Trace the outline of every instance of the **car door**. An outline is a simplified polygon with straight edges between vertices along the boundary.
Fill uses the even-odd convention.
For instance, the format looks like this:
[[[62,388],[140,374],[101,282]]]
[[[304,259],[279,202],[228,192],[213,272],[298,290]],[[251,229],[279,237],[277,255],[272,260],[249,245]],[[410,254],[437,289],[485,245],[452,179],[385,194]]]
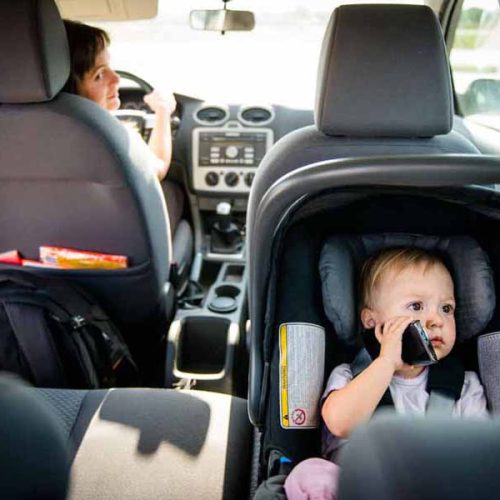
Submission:
[[[484,154],[500,154],[500,3],[496,0],[465,0],[456,4],[455,11],[451,14],[447,34],[447,41],[450,53],[450,60],[455,90],[456,111],[459,116],[454,127],[469,137]]]

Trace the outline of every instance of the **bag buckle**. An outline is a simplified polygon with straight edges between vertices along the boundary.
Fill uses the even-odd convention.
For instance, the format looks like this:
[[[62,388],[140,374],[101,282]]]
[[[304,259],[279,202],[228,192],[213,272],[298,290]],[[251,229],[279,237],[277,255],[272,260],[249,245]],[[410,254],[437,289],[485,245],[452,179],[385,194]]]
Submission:
[[[78,315],[73,317],[70,320],[70,324],[73,330],[77,330],[85,326],[87,323],[86,319],[82,316]]]

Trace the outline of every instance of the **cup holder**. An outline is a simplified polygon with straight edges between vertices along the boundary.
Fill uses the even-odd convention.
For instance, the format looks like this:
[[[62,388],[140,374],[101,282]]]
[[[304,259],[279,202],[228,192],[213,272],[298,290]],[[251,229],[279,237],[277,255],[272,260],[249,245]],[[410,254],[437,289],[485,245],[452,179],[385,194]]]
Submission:
[[[241,292],[239,288],[235,286],[231,285],[221,285],[214,289],[215,296],[208,305],[208,309],[213,312],[220,313],[229,313],[234,312],[237,308],[237,301],[236,299]]]
[[[218,286],[215,290],[216,295],[226,297],[235,298],[240,294],[240,290],[238,287],[231,285],[220,285],[222,286]]]

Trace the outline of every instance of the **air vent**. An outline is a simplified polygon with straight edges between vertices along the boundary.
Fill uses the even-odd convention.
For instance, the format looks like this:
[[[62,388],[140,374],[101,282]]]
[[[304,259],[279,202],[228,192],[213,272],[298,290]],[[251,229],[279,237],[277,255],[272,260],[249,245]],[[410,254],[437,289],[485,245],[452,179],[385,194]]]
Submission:
[[[272,108],[262,107],[246,107],[240,109],[239,116],[240,121],[247,125],[252,125],[257,126],[264,125],[272,121],[274,117],[274,113]]]
[[[216,106],[205,106],[195,111],[195,118],[199,123],[209,125],[215,125],[220,124],[228,118],[229,114],[228,110],[222,107]]]

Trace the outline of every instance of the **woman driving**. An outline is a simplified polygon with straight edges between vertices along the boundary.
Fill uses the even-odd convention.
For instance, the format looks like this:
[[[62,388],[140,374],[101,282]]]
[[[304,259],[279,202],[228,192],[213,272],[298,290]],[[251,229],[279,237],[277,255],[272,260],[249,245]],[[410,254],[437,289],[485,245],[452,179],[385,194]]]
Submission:
[[[70,76],[63,90],[89,99],[108,111],[114,111],[120,108],[119,90],[120,76],[111,68],[109,50],[110,36],[103,30],[79,22],[64,20],[70,52],[71,64]],[[176,102],[173,94],[163,95],[156,90],[144,97],[144,101],[155,112],[156,120],[148,145],[143,141],[140,135],[129,127],[125,127],[131,140],[146,150],[144,156],[147,160],[147,167],[155,172],[159,180],[163,181],[168,172],[172,156],[172,146],[170,122],[170,117],[176,106]],[[165,193],[171,227],[172,235],[182,215],[184,199],[182,191],[178,185],[164,180],[162,187]]]

